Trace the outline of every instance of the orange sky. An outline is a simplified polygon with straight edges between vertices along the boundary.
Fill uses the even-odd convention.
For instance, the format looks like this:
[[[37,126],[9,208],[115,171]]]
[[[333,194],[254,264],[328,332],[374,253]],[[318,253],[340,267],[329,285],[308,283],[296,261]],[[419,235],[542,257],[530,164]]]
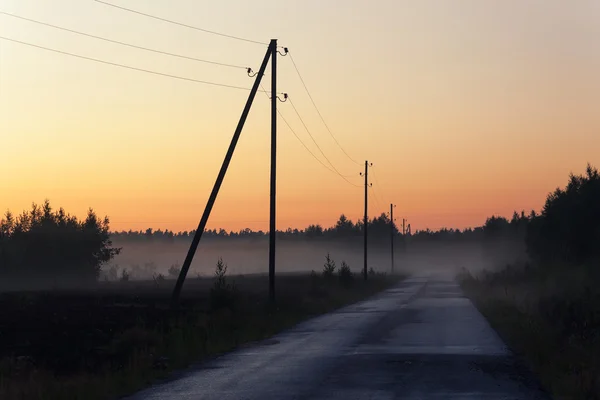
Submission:
[[[385,212],[391,202],[398,203],[397,218],[407,217],[414,229],[480,225],[491,214],[511,215],[513,209],[540,209],[547,192],[565,183],[569,172],[582,172],[587,162],[600,166],[600,3],[594,0],[462,1],[458,2],[381,0],[375,1],[201,1],[115,0],[118,4],[201,27],[262,41],[274,38],[290,48],[314,98],[337,139],[354,159],[374,162],[374,190],[369,214]],[[81,216],[89,206],[111,218],[113,229],[167,228],[176,230],[195,229],[249,92],[180,81],[78,59],[0,40],[0,209],[19,211],[47,198],[53,203]],[[130,14],[90,1],[0,0],[0,10],[96,35],[195,57],[258,68],[265,47],[194,31]],[[362,214],[363,192],[317,164],[280,120],[278,172],[278,227],[303,227],[311,223],[332,224],[341,212],[356,220]],[[257,97],[211,217],[209,227],[265,229],[268,225],[270,114],[268,99],[262,94]],[[253,83],[242,70],[208,65],[118,46],[0,15],[0,35],[81,55],[192,78],[248,87]],[[335,167],[359,185],[361,167],[346,158],[326,131],[306,94],[288,58],[279,58],[279,89],[288,92],[320,146]],[[323,159],[287,102],[279,108],[309,148]]]

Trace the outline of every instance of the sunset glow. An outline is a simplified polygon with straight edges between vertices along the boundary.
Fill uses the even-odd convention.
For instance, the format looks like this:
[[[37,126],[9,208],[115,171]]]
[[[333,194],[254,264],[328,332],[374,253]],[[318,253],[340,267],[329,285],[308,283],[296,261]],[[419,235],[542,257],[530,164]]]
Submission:
[[[341,145],[356,160],[373,162],[370,215],[385,213],[393,201],[398,219],[408,218],[414,229],[476,226],[491,214],[510,215],[515,210],[539,210],[547,193],[565,182],[570,171],[581,173],[588,162],[600,167],[600,1],[469,1],[454,2],[389,0],[329,2],[317,1],[182,1],[132,0],[119,4],[194,25],[268,42],[272,37],[289,48],[321,112]],[[19,212],[47,198],[52,204],[83,216],[89,207],[111,218],[112,230],[156,228],[188,231],[196,227],[249,92],[159,77],[0,40],[0,211]],[[100,36],[205,59],[258,68],[267,47],[210,35],[119,11],[91,1],[0,0],[0,10]],[[354,220],[362,215],[364,189],[352,186],[316,162],[279,119],[278,178],[278,228],[304,227],[313,222],[331,226],[342,212]],[[209,222],[209,228],[268,229],[270,125],[270,105],[266,96],[258,94]],[[137,50],[80,36],[0,15],[0,36],[96,58],[175,75],[250,88],[252,81],[243,69],[221,67]],[[312,134],[334,166],[353,183],[360,186],[362,166],[355,164],[340,150],[319,119],[288,57],[279,57],[279,90],[289,93]],[[288,103],[279,103],[281,112],[313,153],[326,163]],[[270,71],[263,85],[270,86]]]

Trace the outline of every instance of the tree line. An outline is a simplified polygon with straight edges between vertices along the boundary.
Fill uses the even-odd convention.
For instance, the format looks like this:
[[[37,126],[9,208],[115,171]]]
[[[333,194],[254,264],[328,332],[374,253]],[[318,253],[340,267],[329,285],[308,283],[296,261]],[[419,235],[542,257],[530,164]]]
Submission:
[[[305,238],[309,239],[326,238],[342,239],[362,236],[364,221],[354,222],[342,214],[334,226],[326,228],[318,224],[312,224],[305,229],[291,228],[277,231],[277,237],[283,239]],[[112,232],[110,237],[120,241],[165,241],[170,242],[182,240],[191,240],[195,234],[196,230],[177,232],[166,230],[147,228],[149,229],[137,231],[132,230]],[[237,231],[227,231],[223,229],[206,229],[202,238],[221,239],[250,238],[267,238],[270,234],[261,230],[256,231],[248,228]],[[368,223],[369,234],[373,237],[389,237],[391,233],[390,219],[385,213],[380,216],[370,219]],[[394,225],[394,234],[399,235],[398,228]]]
[[[123,243],[130,241],[189,241],[195,232],[177,232],[157,230],[110,232],[108,218],[100,219],[91,208],[86,217],[81,219],[68,214],[61,208],[55,211],[47,200],[42,206],[33,204],[30,210],[16,216],[8,211],[0,221],[0,282],[54,279],[64,283],[74,279],[80,282],[93,282],[97,280],[102,266],[119,254],[120,248],[113,246],[113,239]],[[566,186],[549,193],[541,212],[515,212],[510,219],[500,216],[490,216],[482,226],[462,230],[445,228],[435,231],[427,229],[404,235],[393,225],[394,236],[400,240],[411,243],[457,242],[468,241],[485,244],[500,241],[509,241],[523,244],[529,257],[539,263],[579,264],[600,259],[600,175],[597,169],[588,164],[584,174],[579,175],[571,174]],[[315,223],[304,229],[289,229],[276,233],[281,239],[340,240],[356,238],[363,235],[363,225],[361,221],[354,222],[342,215],[333,227],[325,228]],[[369,220],[369,234],[375,242],[389,242],[391,231],[391,222],[387,214]],[[206,230],[206,239],[261,238],[268,236],[265,232],[246,229],[236,232],[221,230]]]
[[[489,217],[483,226],[463,229],[442,228],[438,230],[418,230],[413,233],[408,232],[402,233],[396,223],[392,225],[388,214],[383,213],[379,216],[368,220],[368,232],[370,241],[389,243],[392,234],[397,240],[409,240],[413,242],[460,241],[476,241],[487,237],[498,236],[498,232],[502,232],[503,236],[513,236],[522,230],[536,214],[532,211],[526,215],[522,210],[520,213],[515,212],[511,220],[498,216]],[[330,227],[324,227],[319,224],[312,224],[303,229],[291,228],[277,231],[277,239],[301,240],[343,240],[363,237],[364,225],[363,220],[353,221],[342,214],[334,225]],[[120,243],[133,242],[145,242],[160,241],[164,242],[191,241],[196,230],[175,232],[174,231],[149,228],[145,230],[116,231],[111,233],[111,238]],[[206,229],[203,235],[203,239],[221,239],[268,238],[269,233],[261,230],[256,231],[247,228],[237,231],[227,231],[223,229]]]

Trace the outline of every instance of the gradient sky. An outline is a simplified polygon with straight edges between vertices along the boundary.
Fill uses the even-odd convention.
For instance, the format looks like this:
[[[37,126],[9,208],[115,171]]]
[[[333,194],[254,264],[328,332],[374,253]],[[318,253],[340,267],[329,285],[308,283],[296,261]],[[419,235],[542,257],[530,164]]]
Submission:
[[[118,4],[204,28],[263,41],[278,37],[280,44],[289,47],[318,106],[341,145],[355,160],[374,162],[374,189],[369,212],[376,215],[389,209],[389,202],[397,203],[396,217],[407,217],[415,229],[480,225],[491,214],[510,215],[514,209],[540,209],[547,192],[565,183],[569,172],[583,172],[587,161],[600,167],[600,0],[459,0],[455,1],[347,0],[258,1],[226,0],[113,0]],[[99,64],[0,40],[0,209],[18,212],[46,198],[80,216],[90,207],[111,218],[113,229],[169,228],[177,231],[196,227],[249,92],[185,82]],[[258,69],[266,47],[214,36],[123,12],[89,0],[0,0],[0,10],[89,33],[144,46]],[[352,186],[317,163],[280,120],[278,167],[278,227],[332,224],[341,212],[356,220],[363,212],[363,189]],[[268,225],[270,114],[268,98],[258,94],[209,222],[209,227],[265,229]],[[104,60],[204,80],[248,87],[253,83],[243,70],[224,68],[149,53],[67,33],[0,15],[0,35]],[[323,127],[288,59],[279,58],[279,89],[289,93],[316,139],[335,167],[359,185],[361,167],[346,158]],[[279,108],[312,152],[322,158],[288,103]]]

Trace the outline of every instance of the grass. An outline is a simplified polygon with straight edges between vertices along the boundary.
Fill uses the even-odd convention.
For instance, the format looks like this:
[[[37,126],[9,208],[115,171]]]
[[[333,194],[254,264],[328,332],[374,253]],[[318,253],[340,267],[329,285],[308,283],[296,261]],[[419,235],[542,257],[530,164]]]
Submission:
[[[517,355],[536,373],[545,389],[556,399],[600,399],[600,289],[597,285],[600,275],[596,264],[578,267],[508,267],[501,271],[476,277],[464,272],[461,278],[462,287],[498,333]]]
[[[168,307],[173,281],[128,282],[104,283],[92,292],[42,292],[0,294],[0,399],[75,399],[98,400],[115,399],[139,390],[179,369],[251,342],[267,338],[306,319],[363,299],[389,287],[403,277],[374,275],[366,282],[358,279],[352,282],[325,279],[319,274],[297,274],[277,277],[277,304],[273,307],[267,303],[268,276],[235,276],[235,286],[225,285],[220,288],[229,291],[229,301],[222,302],[223,291],[211,299],[213,280],[200,278],[187,280],[179,310],[174,314]]]

